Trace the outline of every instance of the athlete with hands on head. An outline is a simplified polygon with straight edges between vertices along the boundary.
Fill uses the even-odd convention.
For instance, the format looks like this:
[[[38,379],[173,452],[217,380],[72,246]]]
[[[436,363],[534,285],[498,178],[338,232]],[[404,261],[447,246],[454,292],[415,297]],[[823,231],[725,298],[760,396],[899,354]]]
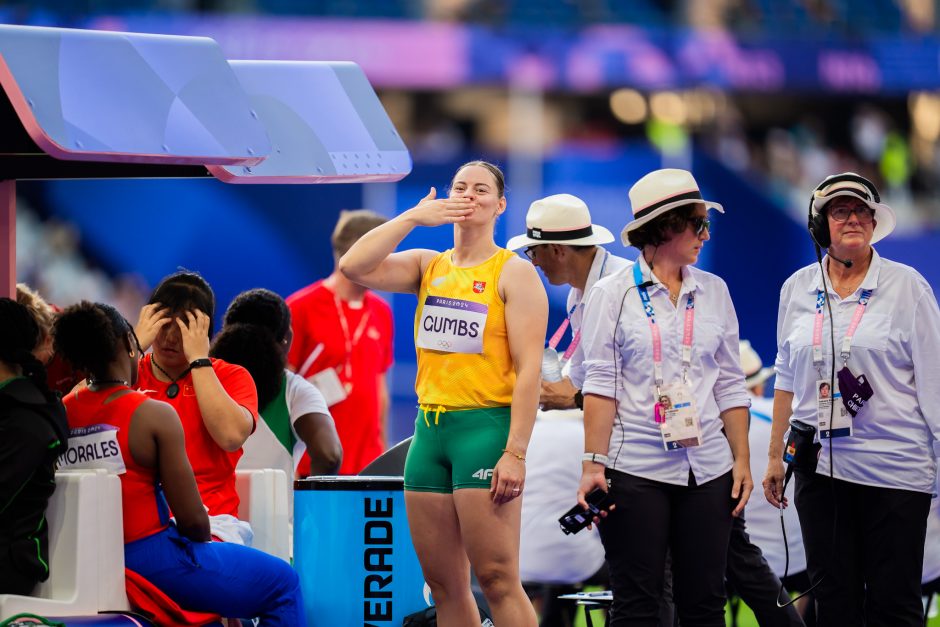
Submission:
[[[471,563],[493,613],[494,622],[499,625],[534,626],[537,619],[520,583],[518,566],[521,500],[525,479],[525,458],[538,404],[542,347],[547,324],[547,298],[533,266],[494,242],[495,221],[506,209],[503,172],[489,162],[473,161],[457,169],[447,198],[438,199],[434,188],[416,206],[362,236],[340,261],[340,270],[352,280],[374,289],[418,294],[415,337],[418,367],[416,389],[420,408],[405,468],[405,498],[413,542],[436,604],[439,624],[464,626],[479,625],[479,616],[469,587]],[[453,224],[454,248],[443,252],[421,249],[393,252],[416,226],[437,226]]]
[[[136,332],[144,350],[152,345],[153,351],[141,360],[138,389],[153,397],[172,404],[179,414],[185,430],[187,454],[193,466],[202,498],[212,516],[223,515],[237,517],[238,497],[235,491],[235,466],[241,454],[241,447],[253,430],[258,413],[257,394],[253,380],[244,368],[209,357],[209,340],[212,332],[215,298],[210,286],[198,273],[180,271],[162,279],[141,312]],[[215,526],[212,531],[221,538],[235,541],[242,533],[231,535]]]

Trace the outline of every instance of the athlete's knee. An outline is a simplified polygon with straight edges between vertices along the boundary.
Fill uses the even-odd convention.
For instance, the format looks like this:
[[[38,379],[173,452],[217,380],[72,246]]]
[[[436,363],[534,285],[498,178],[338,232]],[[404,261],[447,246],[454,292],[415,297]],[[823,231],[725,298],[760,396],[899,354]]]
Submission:
[[[469,582],[468,578],[453,572],[445,572],[431,573],[425,572],[425,580],[435,601],[439,602],[457,598],[466,593],[469,588]]]
[[[475,573],[486,598],[491,603],[497,602],[509,595],[520,585],[515,570],[507,563],[492,562],[494,563],[482,565],[475,569]]]

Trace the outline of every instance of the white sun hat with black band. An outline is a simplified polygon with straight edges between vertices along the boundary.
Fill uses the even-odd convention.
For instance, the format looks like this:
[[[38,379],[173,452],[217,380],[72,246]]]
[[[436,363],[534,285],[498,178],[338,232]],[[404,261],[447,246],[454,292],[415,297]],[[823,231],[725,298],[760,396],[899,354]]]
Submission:
[[[759,355],[751,345],[749,340],[739,340],[739,353],[741,366],[744,373],[746,387],[750,388],[763,383],[774,374],[773,368],[765,367]]]
[[[614,236],[610,231],[602,226],[591,223],[591,217],[586,203],[579,198],[570,194],[557,194],[532,202],[526,216],[526,233],[510,239],[506,247],[512,251],[528,246],[547,244],[559,244],[576,246],[604,244],[614,241]]]
[[[631,245],[629,238],[631,232],[672,209],[699,202],[724,214],[724,208],[718,203],[703,199],[697,183],[689,171],[678,169],[661,169],[649,173],[634,184],[629,191],[629,197],[634,219],[624,227],[621,233],[621,242],[627,246]]]
[[[868,187],[865,183],[872,185],[869,181],[852,172],[826,177],[835,181],[827,186],[825,180],[813,193],[813,212],[817,214],[822,213],[826,204],[835,198],[841,196],[851,196],[863,200],[874,212],[875,225],[870,243],[874,244],[890,234],[896,226],[896,217],[893,209],[889,206],[880,202],[880,196],[874,196],[878,191]]]

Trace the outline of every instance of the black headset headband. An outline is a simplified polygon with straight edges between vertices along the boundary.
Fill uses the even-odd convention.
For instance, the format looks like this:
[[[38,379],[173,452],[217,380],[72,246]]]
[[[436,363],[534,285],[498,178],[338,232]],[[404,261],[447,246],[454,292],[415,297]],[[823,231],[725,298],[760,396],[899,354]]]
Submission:
[[[871,199],[877,203],[881,202],[880,195],[876,187],[871,181],[864,177],[855,173],[849,172],[832,175],[823,180],[812,192],[810,202],[810,210],[812,211],[814,201],[816,197],[816,193],[827,187],[840,182],[852,182],[863,185],[869,192]]]
[[[861,185],[868,190],[871,199],[876,203],[880,203],[880,196],[874,184],[866,178],[851,172],[847,172],[839,174],[831,175],[822,181],[813,191],[809,200],[808,213],[808,229],[816,247],[817,257],[821,259],[821,253],[820,249],[829,247],[831,243],[827,220],[822,212],[814,212],[817,193],[825,188],[841,182],[849,182]]]

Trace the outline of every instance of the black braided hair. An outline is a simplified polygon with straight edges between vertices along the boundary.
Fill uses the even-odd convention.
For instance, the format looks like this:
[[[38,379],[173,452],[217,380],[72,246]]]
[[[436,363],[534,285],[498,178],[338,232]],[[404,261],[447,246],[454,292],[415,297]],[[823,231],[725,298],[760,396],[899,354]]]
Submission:
[[[63,356],[74,368],[88,373],[91,379],[109,379],[108,370],[117,352],[124,349],[121,343],[128,332],[132,332],[132,327],[116,309],[107,304],[82,301],[67,308],[57,316],[53,329],[54,345],[55,351]]]
[[[255,324],[266,328],[273,333],[276,341],[283,341],[289,333],[291,324],[291,317],[290,310],[283,298],[274,292],[263,288],[257,288],[242,292],[233,299],[225,313],[223,321],[223,327],[235,323]]]
[[[285,358],[273,333],[267,327],[255,324],[235,323],[225,325],[213,341],[210,351],[210,356],[244,367],[252,377],[257,388],[260,408],[266,407],[279,393],[282,380],[284,376]]]

